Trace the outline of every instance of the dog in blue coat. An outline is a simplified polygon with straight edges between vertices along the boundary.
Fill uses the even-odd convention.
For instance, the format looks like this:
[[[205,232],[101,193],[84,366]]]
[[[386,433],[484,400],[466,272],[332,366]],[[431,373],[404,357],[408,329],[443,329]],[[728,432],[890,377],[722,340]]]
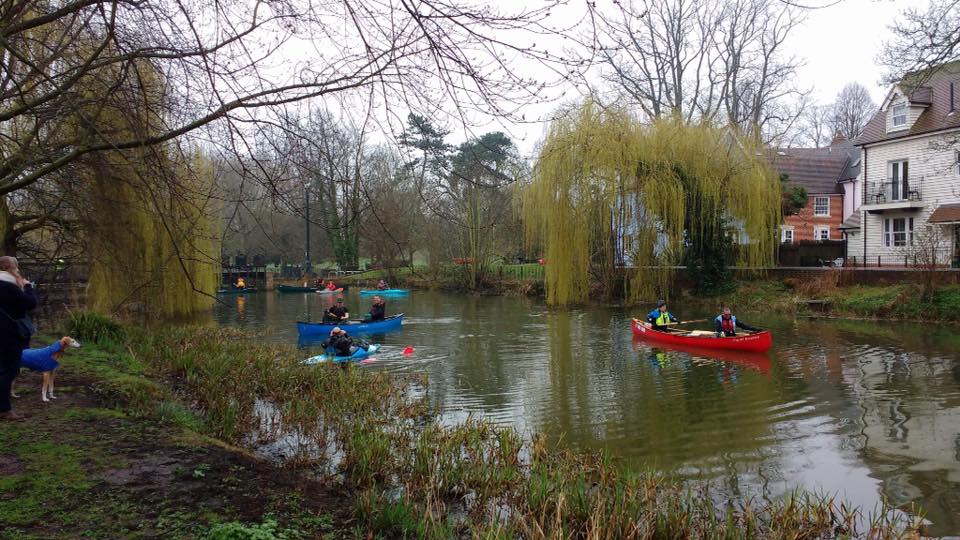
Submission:
[[[54,371],[60,366],[59,361],[63,353],[69,348],[79,348],[81,344],[71,337],[65,336],[46,347],[27,349],[22,352],[21,367],[33,371],[42,373],[41,397],[45,403],[52,399],[56,399],[54,392]]]

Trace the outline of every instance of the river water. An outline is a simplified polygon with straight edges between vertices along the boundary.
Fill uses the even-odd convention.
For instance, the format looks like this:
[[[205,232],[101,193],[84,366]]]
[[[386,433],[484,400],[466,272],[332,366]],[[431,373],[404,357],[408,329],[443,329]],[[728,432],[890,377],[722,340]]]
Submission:
[[[562,445],[580,448],[601,448],[638,467],[654,467],[715,485],[718,492],[730,497],[773,498],[798,487],[837,496],[870,511],[883,499],[909,512],[912,503],[923,507],[934,535],[960,535],[960,327],[882,322],[795,319],[774,313],[739,313],[743,321],[773,330],[774,346],[768,354],[710,357],[702,354],[658,348],[632,338],[629,319],[644,311],[613,308],[555,310],[528,298],[467,296],[417,290],[408,297],[388,299],[388,313],[406,312],[402,330],[370,339],[384,345],[373,361],[359,368],[428,374],[431,396],[441,404],[449,422],[475,415],[528,432],[543,433]],[[331,296],[265,292],[224,298],[214,311],[217,322],[261,332],[277,342],[297,344],[296,320],[318,320]],[[350,291],[345,300],[354,315],[367,311],[370,300]],[[671,310],[683,320],[701,319],[712,314],[672,305]],[[315,345],[303,344],[305,357],[321,352]],[[407,345],[416,349],[411,356],[401,354]],[[709,322],[689,326],[709,329]]]

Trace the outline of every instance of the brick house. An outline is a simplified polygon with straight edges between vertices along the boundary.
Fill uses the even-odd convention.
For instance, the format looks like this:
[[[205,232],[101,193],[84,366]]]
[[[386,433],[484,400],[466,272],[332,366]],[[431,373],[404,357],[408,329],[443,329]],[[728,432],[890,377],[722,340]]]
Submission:
[[[856,258],[856,264],[898,264],[911,259],[913,250],[930,248],[936,255],[938,265],[960,264],[960,118],[960,61],[943,65],[921,77],[912,73],[891,88],[879,109],[854,143],[861,148],[863,190],[858,211],[850,220],[848,234],[848,256]]]
[[[849,141],[842,137],[837,137],[826,148],[789,148],[777,150],[773,162],[777,171],[788,176],[785,187],[805,187],[808,197],[806,205],[795,215],[786,216],[781,227],[781,243],[791,243],[809,241],[844,240],[844,235],[841,227],[845,219],[855,212],[847,200],[859,191],[859,176],[860,161],[859,150]]]

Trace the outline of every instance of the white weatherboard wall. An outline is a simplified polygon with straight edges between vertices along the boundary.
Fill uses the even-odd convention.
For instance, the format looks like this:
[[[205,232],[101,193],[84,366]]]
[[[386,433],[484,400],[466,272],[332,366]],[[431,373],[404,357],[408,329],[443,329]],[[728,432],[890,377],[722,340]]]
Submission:
[[[843,199],[844,208],[843,210],[842,221],[846,221],[860,206],[862,199],[862,173],[856,179],[843,183],[844,194]]]
[[[926,106],[920,105],[911,105],[899,88],[895,88],[886,103],[886,107],[882,110],[886,113],[886,129],[887,133],[893,133],[902,130],[908,130],[916,121],[926,108]],[[906,105],[906,123],[901,126],[893,126],[893,107],[898,104],[902,104]]]
[[[960,130],[955,130],[947,133],[879,143],[865,147],[863,152],[865,179],[863,190],[867,198],[863,200],[860,235],[849,245],[848,254],[857,257],[858,261],[864,258],[864,236],[866,240],[866,259],[868,264],[875,264],[879,255],[883,263],[892,265],[903,264],[905,252],[910,248],[896,247],[884,247],[883,242],[883,220],[889,218],[914,217],[914,234],[921,233],[926,227],[929,216],[939,205],[960,203],[960,176],[956,162],[955,154],[960,138]],[[890,175],[889,162],[908,160],[908,176],[911,189],[920,189],[924,206],[918,211],[905,211],[889,210],[876,214],[867,213],[871,200],[872,184],[888,181]],[[943,234],[940,264],[949,264],[952,250],[949,227],[940,227]]]

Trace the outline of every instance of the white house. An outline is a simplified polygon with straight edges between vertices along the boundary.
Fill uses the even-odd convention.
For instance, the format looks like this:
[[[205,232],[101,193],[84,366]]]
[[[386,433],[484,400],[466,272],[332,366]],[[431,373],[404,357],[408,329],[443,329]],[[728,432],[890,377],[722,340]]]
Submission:
[[[860,207],[842,224],[848,239],[848,257],[855,257],[858,264],[902,265],[906,259],[909,264],[920,247],[937,246],[937,264],[947,265],[956,262],[960,254],[960,113],[960,61],[941,66],[929,76],[910,74],[891,89],[879,109],[855,142],[861,149],[861,189]]]

